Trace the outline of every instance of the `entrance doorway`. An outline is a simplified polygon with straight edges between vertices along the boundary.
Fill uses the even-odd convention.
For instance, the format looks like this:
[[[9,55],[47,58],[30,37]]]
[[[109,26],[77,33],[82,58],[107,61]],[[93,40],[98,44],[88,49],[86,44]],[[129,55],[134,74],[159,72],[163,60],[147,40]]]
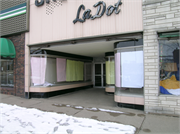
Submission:
[[[104,62],[102,63],[95,63],[94,65],[94,69],[95,73],[94,78],[95,82],[94,87],[99,88],[104,88],[106,85],[106,76],[105,63]]]

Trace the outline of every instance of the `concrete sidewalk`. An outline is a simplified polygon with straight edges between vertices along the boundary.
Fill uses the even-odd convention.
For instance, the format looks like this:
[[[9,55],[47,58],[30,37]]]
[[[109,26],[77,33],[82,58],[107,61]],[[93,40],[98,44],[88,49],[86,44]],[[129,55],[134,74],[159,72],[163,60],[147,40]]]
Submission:
[[[82,117],[89,118],[97,120],[102,121],[114,122],[122,124],[135,126],[137,130],[135,134],[180,134],[180,117],[176,117],[164,115],[150,114],[145,114],[144,111],[137,110],[125,108],[116,107],[114,102],[114,106],[104,105],[99,105],[100,102],[96,100],[97,103],[90,103],[90,101],[95,101],[93,100],[89,100],[88,97],[86,101],[85,97],[83,102],[81,97],[79,99],[77,95],[71,94],[64,95],[48,98],[49,99],[35,98],[27,99],[9,95],[0,94],[0,103],[4,103],[9,104],[16,105],[28,108],[36,108],[43,111],[55,112],[60,113],[64,113],[68,115],[71,115],[75,117]],[[125,113],[113,113],[105,111],[96,110],[92,110],[91,107],[106,109],[124,112]],[[79,92],[79,95],[81,95],[81,92]],[[81,107],[76,107],[78,106],[83,106]],[[106,96],[109,97],[113,97],[111,96]],[[69,105],[71,106],[66,106]]]

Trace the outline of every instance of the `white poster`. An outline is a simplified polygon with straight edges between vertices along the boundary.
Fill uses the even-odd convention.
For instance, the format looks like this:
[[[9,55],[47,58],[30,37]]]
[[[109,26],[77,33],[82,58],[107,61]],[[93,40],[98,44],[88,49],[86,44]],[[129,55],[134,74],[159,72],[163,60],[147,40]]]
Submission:
[[[122,52],[121,55],[121,73],[122,79],[121,77],[122,83],[121,87],[125,87],[138,88],[142,88],[144,84],[143,80],[144,76],[143,59],[143,51],[134,51],[130,52]]]

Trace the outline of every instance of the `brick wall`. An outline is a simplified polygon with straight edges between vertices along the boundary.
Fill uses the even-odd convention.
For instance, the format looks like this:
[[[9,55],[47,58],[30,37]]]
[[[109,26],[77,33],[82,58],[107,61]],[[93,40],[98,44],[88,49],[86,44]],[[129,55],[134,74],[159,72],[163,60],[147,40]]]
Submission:
[[[159,58],[158,46],[157,31],[162,30],[166,31],[167,30],[179,29],[180,27],[180,0],[155,0],[157,1],[149,0],[144,0],[143,5],[143,16],[144,38],[144,53],[145,75],[145,85],[144,89],[145,101],[145,111],[148,112],[162,113],[169,114],[175,114],[180,115],[180,97],[168,95],[159,95],[159,69],[158,56]]]
[[[24,50],[25,52],[24,48],[25,44],[25,35],[24,33],[19,35],[8,37],[13,43],[15,47],[16,53],[16,58],[14,60],[14,88],[11,88],[1,87],[1,93],[14,95],[22,97],[24,97],[24,69],[25,61],[24,54],[25,56]]]

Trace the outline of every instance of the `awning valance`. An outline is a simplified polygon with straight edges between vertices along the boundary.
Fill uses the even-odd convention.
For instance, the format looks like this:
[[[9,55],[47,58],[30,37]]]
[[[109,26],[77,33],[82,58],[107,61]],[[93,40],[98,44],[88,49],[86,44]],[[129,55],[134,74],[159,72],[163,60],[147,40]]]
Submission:
[[[15,48],[14,45],[10,39],[4,38],[0,38],[0,56],[4,57],[5,58],[15,58],[16,54]]]
[[[180,37],[179,32],[169,32],[167,33],[160,33],[157,35],[161,38],[168,38],[179,37],[179,35]]]

